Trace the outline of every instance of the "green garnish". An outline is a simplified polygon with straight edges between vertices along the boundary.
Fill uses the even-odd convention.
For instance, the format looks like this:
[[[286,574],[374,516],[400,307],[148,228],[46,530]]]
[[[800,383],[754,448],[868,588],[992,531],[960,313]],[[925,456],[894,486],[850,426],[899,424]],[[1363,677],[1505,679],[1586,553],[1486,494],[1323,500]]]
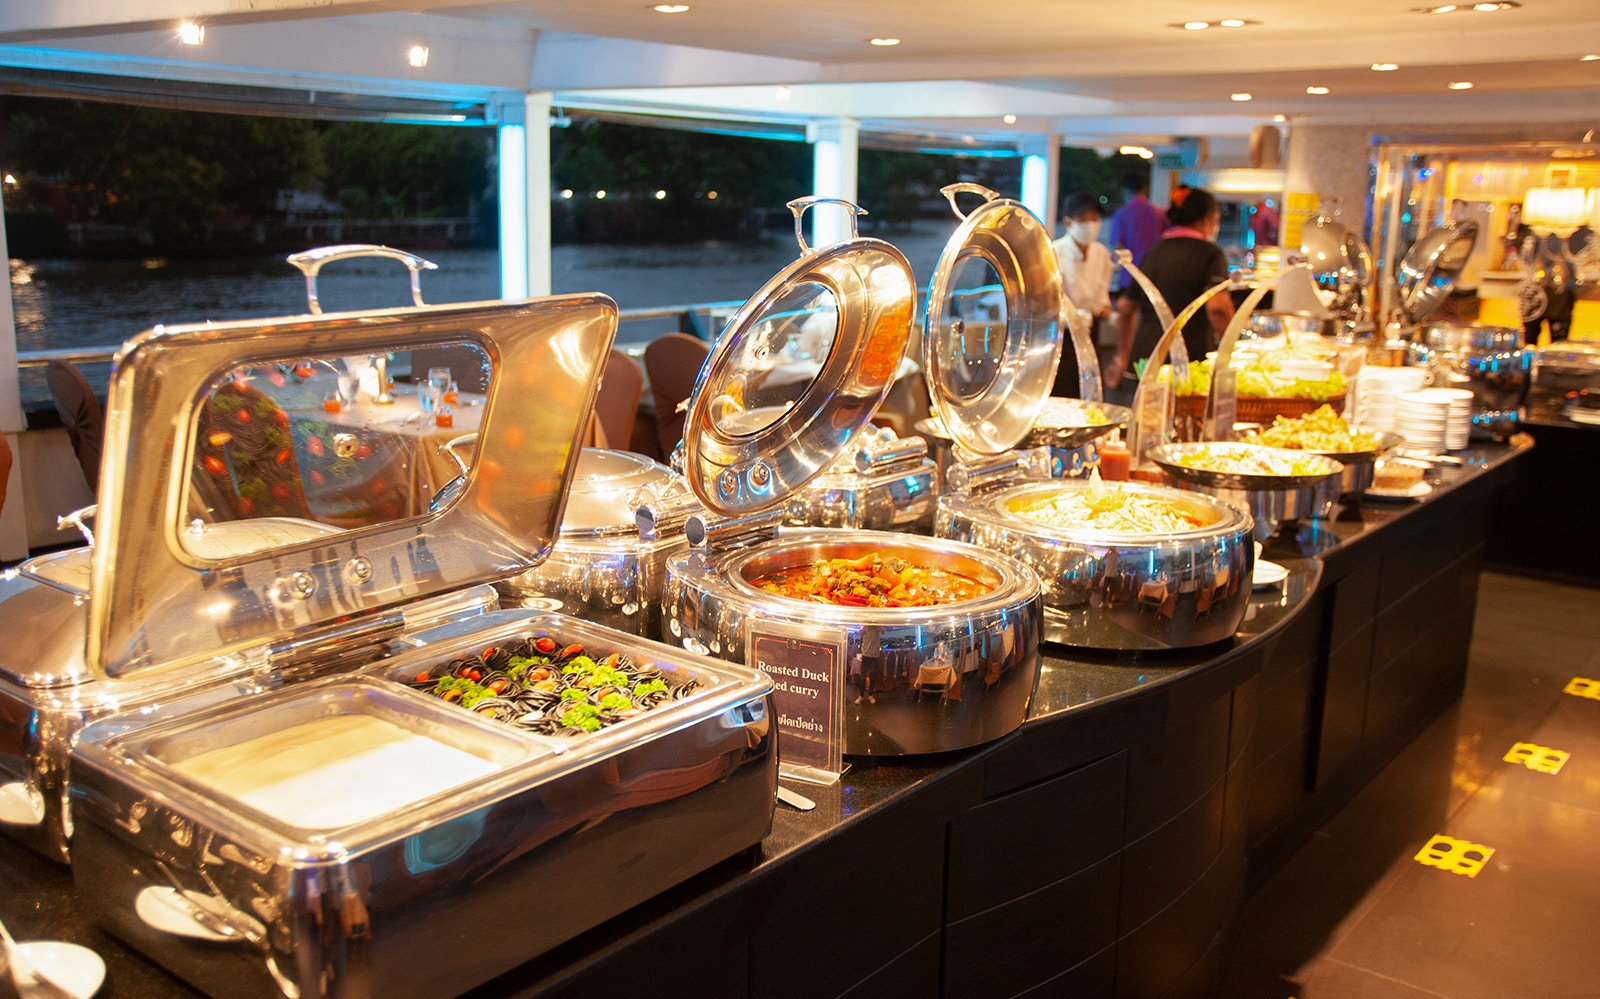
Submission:
[[[563,725],[589,732],[597,731],[603,726],[598,716],[600,709],[596,706],[588,704],[575,704],[562,714],[560,720]]]
[[[666,691],[668,690],[667,684],[663,681],[659,679],[655,679],[638,684],[633,690],[633,697],[638,698],[651,693]]]

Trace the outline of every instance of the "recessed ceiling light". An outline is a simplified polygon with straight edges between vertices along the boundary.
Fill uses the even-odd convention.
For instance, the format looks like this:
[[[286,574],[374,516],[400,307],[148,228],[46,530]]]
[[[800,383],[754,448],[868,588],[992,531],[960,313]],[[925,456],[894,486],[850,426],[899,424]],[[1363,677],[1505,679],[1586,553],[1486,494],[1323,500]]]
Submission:
[[[429,58],[429,47],[421,45],[415,45],[408,50],[407,57],[409,65],[415,68],[421,68],[427,65]]]
[[[1325,95],[1330,92],[1329,88],[1325,86],[1319,86],[1314,85],[1305,87],[1305,92],[1310,95]]]
[[[902,41],[898,38],[890,37],[875,37],[868,40],[871,45],[882,47],[886,47],[899,45]]]
[[[1373,63],[1370,68],[1374,71],[1381,72],[1389,72],[1398,70],[1400,68],[1398,64],[1392,63]]]
[[[667,14],[674,14],[686,12],[691,8],[686,4],[658,4],[650,8],[656,12]]]
[[[1275,114],[1272,119],[1276,123],[1283,123],[1288,120],[1286,115],[1280,114]]]
[[[1124,145],[1119,148],[1119,154],[1126,156],[1137,156],[1144,159],[1152,159],[1154,156],[1154,152],[1147,147],[1134,145]]]
[[[1182,26],[1185,30],[1204,30],[1210,27],[1210,23],[1206,21],[1189,21],[1183,23]]]
[[[1456,90],[1468,90],[1473,88],[1474,84],[1470,81],[1452,81],[1447,84],[1449,89]]]
[[[775,92],[774,96],[776,101],[786,101],[790,99],[792,91],[790,87],[786,85],[780,85],[775,88]]]
[[[1015,114],[1007,113],[1002,118],[1003,123],[1008,125],[1015,124],[1017,120],[1017,116]]]
[[[1224,19],[1218,22],[1219,26],[1226,28],[1233,28],[1244,27],[1248,22],[1242,19],[1232,18]]]
[[[1580,58],[1580,61],[1600,61],[1600,54],[1591,53],[1585,55]]]
[[[1230,100],[1237,102],[1246,102],[1253,99],[1253,95],[1246,92],[1237,92],[1230,94]]]
[[[177,31],[180,41],[188,45],[201,45],[204,39],[204,26],[196,22],[190,21],[183,21],[179,23]]]
[[[1502,2],[1496,2],[1476,3],[1472,5],[1472,10],[1480,12],[1488,12],[1501,11],[1519,8],[1521,4],[1507,0],[1502,0]]]

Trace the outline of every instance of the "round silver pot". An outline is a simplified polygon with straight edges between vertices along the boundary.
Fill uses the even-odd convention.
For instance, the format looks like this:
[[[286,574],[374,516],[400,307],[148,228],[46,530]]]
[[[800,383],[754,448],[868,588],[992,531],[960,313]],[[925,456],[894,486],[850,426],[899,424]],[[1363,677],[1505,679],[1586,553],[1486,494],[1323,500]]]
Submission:
[[[1520,328],[1471,323],[1432,323],[1422,328],[1420,342],[1415,347],[1411,360],[1429,368],[1433,386],[1470,389],[1474,397],[1472,417],[1474,436],[1502,439],[1515,432],[1519,411],[1527,393],[1532,365],[1532,353],[1525,345],[1524,333]]]
[[[1179,503],[1206,524],[1185,533],[1139,534],[1056,527],[1014,512],[1014,505],[1065,491],[1091,489],[1089,482],[1063,480],[1023,484],[985,493],[942,496],[934,533],[1010,554],[1038,573],[1044,591],[1046,640],[1084,648],[1151,650],[1199,646],[1232,638],[1247,611],[1254,560],[1250,517],[1234,505],[1205,496],[1137,482],[1118,484],[1126,490]]]
[[[734,662],[745,663],[752,626],[786,629],[817,638],[835,637],[843,647],[843,752],[855,755],[908,755],[962,749],[992,740],[1015,730],[1025,719],[1037,679],[1042,608],[1039,581],[1030,569],[983,549],[930,538],[859,531],[799,531],[752,547],[712,553],[693,551],[670,560],[662,612],[665,641]],[[833,558],[856,558],[875,552],[969,576],[993,586],[984,597],[931,607],[887,608],[839,606],[783,597],[758,588],[749,581],[776,571]]]

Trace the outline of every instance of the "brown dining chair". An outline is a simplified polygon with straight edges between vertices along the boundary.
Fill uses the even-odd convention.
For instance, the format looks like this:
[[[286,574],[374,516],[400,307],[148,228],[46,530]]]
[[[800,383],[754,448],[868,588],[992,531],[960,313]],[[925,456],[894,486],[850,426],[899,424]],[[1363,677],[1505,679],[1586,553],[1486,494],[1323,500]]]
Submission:
[[[668,459],[682,437],[685,415],[676,408],[692,394],[700,368],[710,350],[709,344],[691,335],[675,332],[666,334],[650,342],[644,350],[644,365],[654,403],[658,438],[662,455]]]
[[[104,429],[103,413],[93,391],[80,371],[68,361],[57,359],[48,362],[46,369],[46,382],[61,421],[69,436],[72,446],[91,492],[97,493],[102,456]]]
[[[644,375],[638,364],[624,350],[612,349],[603,371],[594,407],[593,419],[598,428],[598,433],[591,431],[591,439],[598,445],[613,449],[627,450],[630,446],[639,403],[642,392]]]

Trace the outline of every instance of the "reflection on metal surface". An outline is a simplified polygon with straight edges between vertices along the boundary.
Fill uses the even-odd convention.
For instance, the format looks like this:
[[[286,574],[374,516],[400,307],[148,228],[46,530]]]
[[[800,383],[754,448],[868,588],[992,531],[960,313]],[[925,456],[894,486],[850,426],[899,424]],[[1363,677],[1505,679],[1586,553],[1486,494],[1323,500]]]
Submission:
[[[1537,773],[1552,775],[1558,774],[1570,757],[1569,752],[1532,743],[1516,742],[1503,758],[1504,762],[1519,764]]]
[[[1442,835],[1435,835],[1413,858],[1421,864],[1471,878],[1475,878],[1482,870],[1487,861],[1495,852],[1494,848]]]

